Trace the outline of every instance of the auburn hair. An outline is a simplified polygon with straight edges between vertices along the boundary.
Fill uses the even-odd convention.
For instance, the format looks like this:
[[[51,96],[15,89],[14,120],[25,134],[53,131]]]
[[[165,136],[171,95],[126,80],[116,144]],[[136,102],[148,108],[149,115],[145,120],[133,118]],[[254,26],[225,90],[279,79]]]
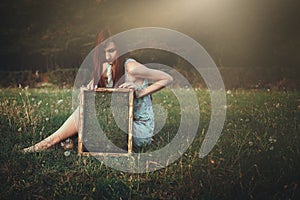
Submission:
[[[106,61],[104,52],[104,48],[108,42],[113,42],[117,48],[116,47],[117,53],[117,59],[113,62],[112,71],[113,87],[117,87],[124,82],[123,78],[122,78],[124,74],[124,58],[118,56],[118,49],[117,45],[113,40],[111,37],[111,33],[109,29],[104,29],[97,34],[95,42],[94,56],[93,58],[94,70],[93,74],[94,86],[96,85],[99,87],[105,87],[106,85],[104,77],[102,74],[103,70],[103,65]]]

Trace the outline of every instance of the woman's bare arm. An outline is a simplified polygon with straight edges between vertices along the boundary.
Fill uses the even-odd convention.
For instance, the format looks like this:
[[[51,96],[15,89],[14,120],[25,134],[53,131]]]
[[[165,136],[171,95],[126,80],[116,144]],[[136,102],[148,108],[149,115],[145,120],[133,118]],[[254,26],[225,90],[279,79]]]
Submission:
[[[173,78],[168,74],[162,71],[148,68],[145,66],[137,62],[133,61],[130,61],[126,66],[127,71],[129,76],[136,80],[140,79],[144,79],[153,80],[154,82],[153,84],[139,91],[136,91],[136,98],[139,98],[147,95],[157,91],[161,89],[170,84],[173,80]],[[123,87],[136,89],[136,85],[133,83],[124,83],[119,87]]]

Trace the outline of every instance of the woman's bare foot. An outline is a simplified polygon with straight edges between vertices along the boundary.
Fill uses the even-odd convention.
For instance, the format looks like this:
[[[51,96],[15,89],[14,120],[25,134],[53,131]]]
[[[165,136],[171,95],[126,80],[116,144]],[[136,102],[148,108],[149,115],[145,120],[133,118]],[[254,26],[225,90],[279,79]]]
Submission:
[[[22,153],[28,153],[33,152],[37,152],[35,147],[33,146],[29,146],[31,147],[24,148],[22,151]]]
[[[38,152],[45,150],[51,147],[52,146],[50,142],[48,141],[44,140],[36,144],[29,147],[23,149],[22,151],[23,153]]]

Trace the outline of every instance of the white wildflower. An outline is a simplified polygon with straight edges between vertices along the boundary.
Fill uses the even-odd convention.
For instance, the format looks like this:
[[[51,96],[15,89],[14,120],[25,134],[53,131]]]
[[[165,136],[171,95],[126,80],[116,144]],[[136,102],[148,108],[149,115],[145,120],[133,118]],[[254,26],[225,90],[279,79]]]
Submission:
[[[277,141],[275,138],[269,137],[268,141],[271,143],[276,143]]]
[[[57,102],[58,105],[62,103],[64,101],[61,99],[60,98]]]
[[[70,151],[66,151],[63,153],[65,154],[63,155],[67,157],[70,156]]]

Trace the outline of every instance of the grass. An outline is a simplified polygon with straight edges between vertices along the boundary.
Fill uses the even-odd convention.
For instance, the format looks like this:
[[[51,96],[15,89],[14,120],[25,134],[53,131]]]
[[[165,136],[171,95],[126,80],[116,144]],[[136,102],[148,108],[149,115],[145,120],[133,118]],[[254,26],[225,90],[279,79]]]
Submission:
[[[68,89],[43,89],[17,88],[15,89],[1,89],[0,123],[1,137],[0,166],[1,190],[0,195],[1,199],[167,199],[294,199],[300,198],[300,139],[299,130],[300,112],[299,105],[300,93],[296,91],[245,90],[227,91],[227,117],[221,137],[212,151],[201,160],[198,156],[198,152],[210,119],[210,101],[208,91],[195,89],[200,105],[200,113],[201,119],[198,132],[192,144],[188,149],[177,161],[165,168],[152,172],[141,174],[131,174],[115,170],[106,166],[93,157],[81,157],[77,155],[76,146],[71,150],[69,156],[65,155],[65,150],[59,145],[45,152],[28,154],[22,154],[18,150],[43,139],[61,125],[71,112],[72,91]],[[180,120],[179,105],[174,95],[168,90],[164,90],[153,95],[153,104],[159,104],[168,111],[166,123],[162,130],[154,138],[154,142],[148,151],[158,149],[168,143],[176,133]]]

